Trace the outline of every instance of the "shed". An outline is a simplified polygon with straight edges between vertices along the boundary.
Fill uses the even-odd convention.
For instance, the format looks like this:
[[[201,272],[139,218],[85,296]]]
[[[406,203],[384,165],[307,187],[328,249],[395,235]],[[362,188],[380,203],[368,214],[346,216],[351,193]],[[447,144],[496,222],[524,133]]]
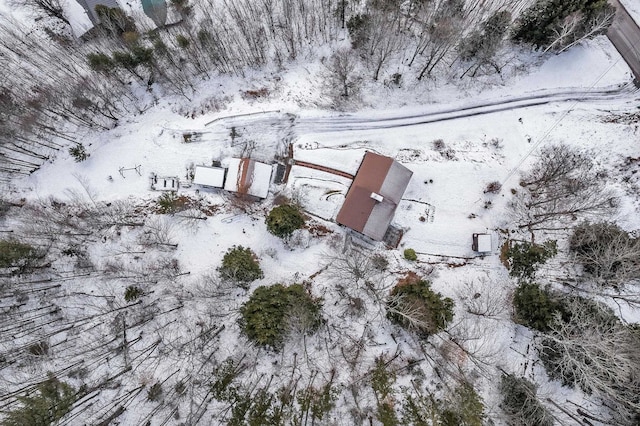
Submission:
[[[472,250],[481,253],[487,253],[492,251],[492,244],[491,235],[484,233],[480,234],[475,232],[472,236]]]
[[[336,220],[339,224],[343,225],[377,241],[382,241],[393,218],[396,209],[411,179],[413,172],[391,158],[373,153],[368,151],[364,157],[359,169],[347,194],[344,203],[337,216]]]
[[[151,175],[151,189],[158,191],[177,191],[179,187],[179,179],[174,176],[157,176],[154,172]]]
[[[227,160],[228,170],[224,186],[225,190],[265,199],[268,195],[273,169],[271,165],[261,163],[251,159],[245,158],[232,158]]]
[[[204,186],[218,188],[223,188],[225,180],[226,171],[224,168],[214,167],[200,166],[196,166],[194,176],[193,183]]]

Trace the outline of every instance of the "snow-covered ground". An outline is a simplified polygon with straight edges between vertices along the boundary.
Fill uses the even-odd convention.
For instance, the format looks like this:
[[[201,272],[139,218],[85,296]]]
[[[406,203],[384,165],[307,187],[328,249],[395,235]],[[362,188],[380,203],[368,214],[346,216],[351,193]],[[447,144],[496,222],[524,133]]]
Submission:
[[[272,93],[263,100],[248,101],[241,97],[241,88],[222,79],[201,90],[228,98],[217,113],[189,114],[184,100],[168,98],[110,131],[83,134],[81,140],[91,157],[79,163],[64,152],[30,176],[14,183],[12,197],[35,201],[53,197],[63,201],[83,193],[98,201],[115,201],[129,198],[149,203],[160,194],[149,189],[149,175],[178,176],[184,184],[178,194],[204,199],[219,210],[196,227],[182,227],[175,217],[164,218],[172,225],[172,239],[179,247],[172,253],[188,276],[155,291],[170,297],[196,292],[197,280],[220,265],[224,251],[235,245],[250,247],[258,256],[265,278],[252,282],[252,288],[277,282],[289,283],[309,281],[314,295],[326,298],[324,314],[331,327],[348,337],[368,334],[369,358],[403,348],[406,359],[423,356],[396,336],[384,316],[376,313],[349,323],[353,330],[344,330],[344,299],[336,293],[337,283],[321,275],[330,257],[344,246],[345,230],[332,223],[351,182],[347,178],[294,165],[287,185],[272,185],[269,199],[240,209],[232,196],[221,191],[188,186],[187,174],[193,164],[208,165],[250,151],[257,160],[270,162],[286,153],[289,137],[293,146],[294,158],[354,174],[367,149],[394,158],[415,172],[393,221],[406,230],[398,250],[375,247],[390,260],[395,279],[410,270],[429,277],[435,290],[456,300],[456,316],[462,320],[468,283],[484,279],[508,292],[508,276],[498,257],[503,231],[511,226],[506,210],[511,188],[518,188],[518,173],[532,164],[541,145],[561,141],[589,149],[599,165],[615,169],[626,156],[638,157],[637,143],[640,133],[637,124],[606,123],[602,118],[609,113],[631,111],[637,106],[638,94],[629,92],[582,101],[552,100],[548,103],[500,111],[478,110],[475,116],[456,118],[443,113],[441,122],[422,123],[420,117],[439,112],[475,107],[503,100],[577,92],[587,98],[588,92],[624,88],[632,77],[623,60],[603,36],[560,55],[552,56],[540,65],[532,64],[504,82],[497,77],[487,78],[481,86],[464,83],[436,91],[426,83],[409,83],[399,89],[373,85],[363,90],[364,110],[353,113],[338,113],[310,108],[322,101],[314,68],[294,65],[275,79],[260,74],[244,86],[268,86]],[[559,400],[569,395],[580,403],[581,395],[546,379],[541,365],[527,367],[530,332],[512,322],[506,307],[495,320],[478,317],[464,326],[476,326],[481,355],[506,371],[526,372],[542,382],[541,394]],[[277,194],[296,199],[314,217],[312,226],[326,227],[328,235],[302,238],[298,247],[290,248],[265,230],[264,218]],[[213,315],[204,301],[195,300],[166,324],[166,333],[185,333]],[[255,376],[291,366],[294,354],[308,351],[297,342],[285,347],[281,355],[261,355]],[[220,334],[218,360],[244,351],[234,314],[223,322],[227,328]],[[618,221],[628,230],[640,229],[640,215],[636,194],[626,198]],[[494,252],[480,258],[471,249],[471,235],[476,232],[491,232]],[[311,365],[324,372],[331,370],[335,348],[312,349]],[[121,417],[123,424],[138,424],[148,412],[143,397]],[[178,365],[172,353],[149,373],[157,380],[168,378]],[[105,264],[117,255],[108,249],[111,239],[94,244],[93,256]],[[496,410],[498,401],[488,378],[480,383],[489,413]],[[248,296],[241,291],[236,299],[221,308],[233,313]],[[504,185],[501,194],[484,194],[487,184],[496,180]],[[414,248],[420,261],[412,264],[401,257],[404,248]],[[371,120],[390,120],[389,126],[376,128]],[[184,133],[197,133],[198,137],[186,143]],[[347,383],[346,372],[338,372],[338,380]],[[615,187],[623,193],[628,188],[618,181]],[[335,424],[349,424],[346,419],[333,418]],[[141,336],[147,344],[158,336]],[[97,287],[84,292],[103,292]]]
[[[637,0],[620,0],[620,1],[624,6],[635,21],[636,23],[640,23],[640,2]]]

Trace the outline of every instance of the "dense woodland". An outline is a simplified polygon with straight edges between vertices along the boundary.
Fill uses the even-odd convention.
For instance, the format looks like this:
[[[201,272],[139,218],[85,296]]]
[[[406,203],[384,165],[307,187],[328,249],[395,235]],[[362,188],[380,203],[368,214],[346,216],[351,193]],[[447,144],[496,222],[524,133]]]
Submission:
[[[640,420],[640,330],[608,306],[639,308],[640,238],[613,223],[620,199],[588,152],[559,143],[546,146],[509,196],[510,229],[504,230],[503,270],[486,279],[471,280],[455,301],[432,289],[433,270],[409,248],[400,256],[347,243],[300,210],[294,199],[272,208],[239,201],[211,205],[206,198],[167,194],[152,200],[102,201],[79,175],[80,191],[69,191],[65,199],[18,200],[7,196],[0,201],[0,420],[5,425],[147,424],[310,425],[514,425],[591,424],[636,425]],[[16,22],[0,21],[0,148],[2,177],[7,184],[68,150],[78,162],[87,158],[78,133],[111,129],[127,116],[139,115],[164,96],[192,99],[203,82],[228,74],[240,79],[252,69],[285,68],[291,62],[323,60],[329,109],[357,108],[358,91],[364,79],[396,86],[409,79],[432,85],[502,73],[519,51],[560,52],[605,30],[614,13],[605,1],[576,0],[524,1],[431,0],[400,2],[374,0],[364,4],[328,0],[202,1],[173,0],[170,5],[175,24],[153,29],[118,10],[101,9],[103,24],[82,41],[69,37],[58,3],[22,0],[22,4],[59,21],[56,28],[30,32]],[[292,250],[305,250],[304,230],[330,248],[297,281],[250,288],[253,281],[266,278],[259,257],[276,256],[237,245],[221,254],[222,266],[205,274],[193,274],[177,260],[177,233],[196,229],[218,211],[248,214]],[[529,357],[542,365],[548,377],[583,397],[576,404],[539,395],[537,384],[517,372],[496,368],[501,354],[485,331],[506,317],[527,328],[532,334]],[[392,353],[376,350],[385,339],[396,343]],[[486,194],[500,193],[499,182],[488,185]]]

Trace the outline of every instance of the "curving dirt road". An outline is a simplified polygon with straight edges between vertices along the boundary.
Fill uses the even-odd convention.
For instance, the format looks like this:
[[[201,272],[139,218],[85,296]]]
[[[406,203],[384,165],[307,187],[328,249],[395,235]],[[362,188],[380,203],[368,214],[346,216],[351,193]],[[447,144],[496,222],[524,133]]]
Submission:
[[[608,38],[615,47],[631,69],[635,77],[634,83],[640,88],[640,28],[621,3],[617,0],[609,0],[610,4],[616,7],[616,15],[612,24],[607,33]]]

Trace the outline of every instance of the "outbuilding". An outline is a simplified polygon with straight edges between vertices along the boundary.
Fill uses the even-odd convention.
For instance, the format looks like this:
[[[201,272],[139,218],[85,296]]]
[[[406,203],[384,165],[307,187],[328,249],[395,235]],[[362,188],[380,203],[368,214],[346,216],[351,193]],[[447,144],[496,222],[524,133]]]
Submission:
[[[193,183],[199,185],[208,187],[219,188],[223,188],[224,186],[226,170],[223,168],[218,167],[196,166],[195,169]]]
[[[225,190],[264,199],[268,196],[273,171],[273,167],[267,164],[261,163],[249,158],[231,158],[226,161],[228,171],[224,186]]]
[[[472,236],[472,250],[481,253],[488,253],[492,251],[492,240],[490,234],[482,233],[474,233]]]

